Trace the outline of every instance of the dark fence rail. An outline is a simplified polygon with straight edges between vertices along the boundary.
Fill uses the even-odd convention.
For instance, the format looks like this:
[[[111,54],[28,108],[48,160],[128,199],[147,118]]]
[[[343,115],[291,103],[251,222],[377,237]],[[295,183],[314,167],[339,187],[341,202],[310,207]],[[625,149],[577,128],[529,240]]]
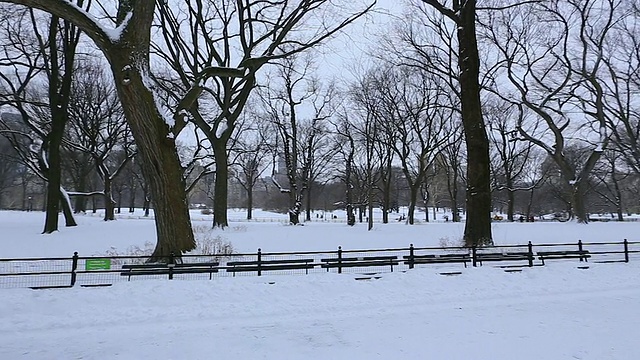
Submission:
[[[202,255],[185,255],[171,258],[167,264],[150,264],[148,256],[81,256],[76,252],[70,257],[0,259],[0,288],[55,288],[108,286],[116,282],[156,279],[211,279],[219,277],[323,273],[329,272],[372,273],[403,271],[420,266],[473,266],[492,265],[505,268],[541,266],[556,260],[602,263],[627,262],[634,258],[640,258],[640,241],[625,241],[618,242],[584,242],[552,244],[528,244],[470,248],[460,247],[417,247],[374,249],[339,249],[331,251],[273,252],[242,253]]]

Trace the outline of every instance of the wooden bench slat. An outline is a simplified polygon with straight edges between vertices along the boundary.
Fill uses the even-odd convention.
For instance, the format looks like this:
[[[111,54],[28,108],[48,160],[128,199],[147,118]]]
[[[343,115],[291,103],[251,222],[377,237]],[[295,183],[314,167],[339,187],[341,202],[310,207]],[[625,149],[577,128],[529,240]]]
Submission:
[[[282,270],[305,269],[310,269],[314,268],[317,264],[308,263],[310,264],[277,264],[263,265],[259,266],[256,264],[229,267],[225,270],[228,272],[251,272],[277,270]]]
[[[132,276],[181,274],[198,273],[206,273],[210,274],[210,280],[213,273],[218,273],[219,262],[208,262],[206,263],[186,263],[172,264],[171,268],[169,264],[163,263],[139,264],[126,264],[122,265],[122,270],[120,273],[121,276],[128,276],[129,281]]]
[[[577,258],[581,260],[587,261],[591,256],[588,250],[569,250],[565,251],[545,251],[537,253],[538,257],[542,262],[544,266],[545,260],[562,259],[568,259]]]
[[[238,261],[226,262],[227,266],[250,265],[257,265],[258,263],[263,264],[284,264],[307,263],[311,263],[315,260],[310,258],[308,259],[293,259],[271,260],[262,260],[258,262],[257,260],[249,261]]]
[[[146,263],[144,264],[124,264],[122,265],[122,269],[136,269],[155,268],[167,268],[167,264],[165,263]]]
[[[332,262],[321,264],[321,268],[328,268],[349,267],[359,267],[382,266],[397,265],[400,263],[397,261],[348,261],[346,262]]]
[[[481,266],[483,262],[500,261],[529,261],[534,259],[536,257],[528,252],[477,252],[475,255],[475,259]]]
[[[399,257],[397,256],[365,256],[361,257],[353,257],[331,258],[325,258],[320,260],[323,262],[336,262],[340,261],[344,262],[357,261],[378,261],[378,260],[382,261],[387,260],[392,261],[390,260],[395,260]]]

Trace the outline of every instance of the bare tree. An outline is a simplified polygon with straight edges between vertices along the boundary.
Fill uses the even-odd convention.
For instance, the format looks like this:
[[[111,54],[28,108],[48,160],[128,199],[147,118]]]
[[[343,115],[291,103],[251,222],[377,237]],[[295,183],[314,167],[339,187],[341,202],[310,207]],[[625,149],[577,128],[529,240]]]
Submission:
[[[312,67],[311,61],[307,59],[300,61],[294,55],[281,61],[272,80],[261,95],[266,117],[275,126],[278,136],[277,156],[285,161],[285,183],[272,175],[272,179],[281,192],[289,194],[289,215],[291,224],[298,224],[304,197],[308,195],[308,190],[311,179],[312,169],[315,164],[315,155],[324,138],[328,135],[327,121],[336,112],[332,102],[335,95],[335,88],[331,86],[323,88],[319,81],[310,74]],[[306,108],[310,112],[310,116],[306,115],[299,109]],[[333,152],[325,147],[324,152]]]
[[[51,233],[58,230],[58,216],[62,208],[67,226],[76,226],[67,193],[62,186],[61,151],[62,141],[69,118],[68,111],[72,78],[75,65],[77,47],[80,41],[80,31],[75,25],[56,16],[47,17],[32,10],[14,11],[17,21],[5,27],[5,35],[9,41],[4,46],[2,65],[5,70],[0,75],[8,92],[2,95],[3,103],[14,108],[34,135],[38,137],[39,157],[38,171],[47,182],[48,187],[46,204],[47,208],[43,233]],[[35,90],[45,84],[46,92]],[[30,32],[27,36],[21,37],[26,32]],[[44,21],[46,26],[40,25]],[[27,27],[28,31],[22,28]]]
[[[539,121],[524,123],[526,116],[520,115],[517,127],[520,137],[540,147],[557,163],[569,193],[571,213],[579,222],[588,223],[588,217],[584,197],[588,190],[590,176],[609,140],[607,129],[606,89],[603,85],[604,60],[608,55],[604,48],[618,15],[616,0],[607,0],[602,2],[570,0],[566,1],[552,1],[503,12],[496,16],[489,30],[492,41],[499,53],[502,63],[500,69],[505,71],[500,78],[508,81],[515,93],[501,95],[520,108],[521,114],[534,114]],[[583,139],[593,139],[591,152],[582,162],[572,164],[566,155],[567,142],[579,143]]]
[[[396,67],[386,71],[379,77],[378,86],[383,104],[383,117],[392,127],[395,134],[392,143],[388,144],[397,155],[409,190],[409,205],[407,219],[408,224],[414,224],[414,215],[419,193],[426,179],[427,170],[434,162],[439,151],[446,145],[450,138],[453,113],[451,102],[447,93],[436,78],[427,74],[414,71],[407,67]]]
[[[351,87],[351,100],[356,110],[359,114],[360,123],[357,127],[360,138],[366,149],[366,170],[368,182],[368,202],[370,206],[370,228],[373,224],[371,218],[372,212],[371,207],[376,200],[382,212],[382,222],[385,224],[389,222],[389,213],[392,209],[391,188],[393,177],[392,168],[397,155],[392,146],[399,140],[395,139],[397,135],[393,123],[386,117],[389,115],[384,103],[384,94],[389,83],[382,80],[379,74],[385,74],[384,66],[378,66],[374,67],[361,76]],[[379,193],[379,199],[374,199],[374,193]]]
[[[176,95],[173,102],[177,108],[176,127],[183,126],[186,115],[209,139],[213,147],[216,164],[214,215],[214,226],[228,227],[227,215],[228,173],[228,143],[237,125],[238,119],[244,108],[255,85],[258,71],[267,63],[293,55],[317,46],[362,16],[372,8],[373,4],[356,9],[349,5],[339,5],[329,0],[277,1],[238,1],[224,0],[214,2],[188,1],[178,4],[165,2],[160,5],[160,18],[163,29],[164,43],[157,47],[158,54],[169,66],[177,83],[169,77],[160,83]]]
[[[269,166],[268,158],[270,153],[269,149],[270,139],[274,135],[271,126],[263,121],[256,113],[246,114],[241,118],[243,124],[239,126],[238,138],[232,150],[234,159],[231,163],[239,170],[234,172],[234,176],[246,193],[247,199],[246,205],[247,213],[247,219],[251,220],[253,216],[252,213],[254,205],[254,188],[258,184],[260,179]]]
[[[609,204],[614,207],[618,221],[624,221],[624,190],[623,185],[625,181],[631,174],[624,169],[630,170],[623,161],[623,156],[618,152],[610,150],[605,152],[601,158],[601,167],[594,172],[595,177],[599,183],[594,188],[596,193]]]
[[[467,210],[464,237],[465,242],[468,246],[492,243],[491,226],[491,202],[489,143],[484,122],[480,96],[480,61],[476,31],[476,13],[477,9],[476,0],[452,0],[451,6],[447,5],[448,1],[432,0],[422,0],[422,2],[436,10],[445,18],[452,22],[457,29],[457,60],[459,72],[458,78],[462,120],[467,150],[467,194],[466,198]]]
[[[441,156],[437,157],[436,165],[439,166],[441,172],[444,172],[446,185],[446,192],[449,199],[449,203],[452,214],[452,222],[460,222],[459,204],[459,197],[460,187],[463,183],[465,179],[463,170],[464,144],[462,140],[462,130],[460,124],[451,130],[451,138],[448,144],[446,144],[440,153]],[[434,208],[437,206],[434,200]],[[434,210],[434,219],[435,217],[435,208]]]
[[[613,25],[613,35],[608,42],[607,51],[612,53],[610,57],[603,58],[609,79],[603,83],[608,95],[604,105],[611,116],[607,118],[613,146],[625,159],[629,167],[638,174],[640,174],[640,112],[634,103],[636,96],[640,91],[640,12],[637,1],[622,2],[618,5],[628,15],[618,19]]]
[[[69,109],[70,119],[70,127],[73,131],[64,141],[70,148],[89,155],[102,182],[102,191],[87,192],[82,189],[78,189],[69,195],[79,197],[102,196],[104,200],[105,212],[104,217],[105,221],[115,220],[115,202],[112,192],[112,185],[115,178],[119,176],[136,154],[134,145],[123,116],[115,88],[110,80],[106,79],[100,64],[87,62],[76,70],[72,87],[73,92],[70,101]]]
[[[118,0],[116,13],[111,13],[104,7],[99,7],[96,13],[91,13],[70,2],[63,0],[0,0],[0,2],[19,4],[43,10],[72,23],[87,35],[103,53],[109,62],[127,121],[132,131],[141,156],[143,169],[151,190],[155,204],[156,227],[158,242],[149,261],[164,260],[172,253],[177,256],[194,248],[195,244],[189,216],[182,171],[175,144],[175,135],[182,129],[174,127],[171,119],[164,116],[164,111],[158,107],[150,78],[149,58],[151,37],[150,32],[156,9],[156,2],[144,0]],[[104,24],[95,19],[105,19],[111,24]]]
[[[354,226],[356,222],[354,210],[354,187],[356,167],[355,159],[356,155],[356,150],[355,129],[347,114],[339,115],[338,120],[333,123],[334,129],[336,136],[334,140],[337,151],[336,154],[340,158],[338,168],[342,168],[342,164],[344,165],[343,169],[337,169],[337,177],[344,182],[346,188],[345,193],[344,206],[346,211],[347,225]]]
[[[8,140],[2,136],[2,127],[0,124],[0,208],[6,208],[8,204],[4,200],[8,190],[16,184],[20,174],[20,169],[23,165],[19,162],[20,158]]]
[[[521,115],[515,107],[510,107],[508,103],[502,102],[497,102],[493,104],[486,106],[487,112],[487,121],[489,125],[489,137],[493,145],[492,149],[494,154],[492,163],[494,187],[495,191],[506,191],[507,199],[507,217],[508,221],[514,221],[515,193],[520,190],[524,190],[528,189],[528,185],[524,185],[520,180],[526,169],[526,163],[530,161],[533,145],[531,142],[519,140],[515,125],[520,122],[516,118]]]
[[[351,118],[355,122],[353,130],[359,146],[366,151],[358,153],[363,157],[361,175],[363,185],[361,203],[367,206],[368,230],[373,229],[373,209],[376,204],[375,192],[377,184],[384,172],[378,170],[383,168],[383,164],[388,164],[390,170],[393,153],[389,146],[382,146],[387,151],[381,151],[378,139],[381,135],[379,128],[380,109],[381,103],[377,97],[377,93],[372,85],[372,75],[368,73],[362,76],[351,85],[349,91],[350,109],[353,114]],[[382,201],[383,223],[388,223],[388,215],[387,210],[389,202]],[[385,162],[385,156],[379,157],[380,152],[386,154],[389,161]]]

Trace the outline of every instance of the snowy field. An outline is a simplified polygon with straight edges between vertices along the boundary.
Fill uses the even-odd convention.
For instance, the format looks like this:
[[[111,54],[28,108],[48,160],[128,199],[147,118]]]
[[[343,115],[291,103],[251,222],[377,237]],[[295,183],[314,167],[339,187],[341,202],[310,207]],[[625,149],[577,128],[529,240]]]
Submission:
[[[0,359],[410,359],[640,359],[640,347],[636,345],[640,316],[640,258],[633,258],[629,264],[590,264],[589,269],[578,269],[578,260],[555,261],[543,267],[526,268],[520,273],[507,273],[493,266],[466,269],[461,265],[424,265],[406,272],[386,273],[376,280],[354,281],[355,274],[274,275],[259,277],[217,278],[211,281],[148,281],[122,282],[106,288],[79,288],[59,290],[0,289]],[[459,241],[464,225],[437,221],[408,227],[399,221],[386,225],[379,224],[369,233],[363,223],[351,228],[341,223],[313,222],[294,227],[278,222],[284,216],[258,212],[253,216],[265,222],[232,222],[226,230],[212,232],[231,242],[238,252],[273,251],[335,250],[340,245],[346,249],[440,245]],[[42,213],[0,212],[1,257],[69,256],[76,250],[82,255],[101,255],[113,248],[123,253],[154,238],[154,221],[122,215],[118,221],[105,223],[97,216],[78,216],[79,226],[50,235],[40,235],[44,217]],[[537,222],[533,223],[494,223],[494,235],[496,244],[574,242],[640,240],[640,222],[586,224]],[[207,229],[212,218],[194,212],[194,225]],[[439,273],[453,269],[463,274],[445,277]],[[241,219],[244,214],[231,212],[231,219]]]

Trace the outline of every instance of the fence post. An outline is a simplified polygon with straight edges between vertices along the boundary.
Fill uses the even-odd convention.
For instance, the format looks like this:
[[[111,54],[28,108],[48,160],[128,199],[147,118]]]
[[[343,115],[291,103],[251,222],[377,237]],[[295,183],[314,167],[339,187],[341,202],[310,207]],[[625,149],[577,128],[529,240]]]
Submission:
[[[71,280],[70,286],[71,284],[72,288],[75,284],[77,279],[76,269],[77,271],[78,261],[78,252],[74,252],[74,254],[72,258]]]
[[[261,248],[258,248],[257,255],[257,275],[260,276],[261,276],[262,269],[261,268],[262,255]]]
[[[628,244],[628,240],[626,239],[625,238],[623,242],[624,244],[625,262],[626,263],[630,262],[629,261],[629,255]]]
[[[175,266],[175,258],[174,260],[175,254],[172,252],[171,251],[169,258],[169,262],[167,263],[168,271],[168,278],[169,280],[173,280],[173,275],[174,275],[173,271]]]
[[[580,257],[579,258],[581,262],[584,261],[583,256],[583,245],[581,240],[578,241],[579,253]]]
[[[528,243],[528,253],[529,267],[533,267],[534,256],[533,255],[533,246],[530,240]]]
[[[410,244],[409,251],[409,269],[413,269],[414,267],[414,245],[412,244]]]
[[[340,245],[338,248],[338,273],[341,274],[342,272],[342,249]]]
[[[473,267],[476,267],[477,265],[476,257],[477,253],[476,245],[474,244],[472,247],[472,254],[473,260],[472,258],[473,263]]]

